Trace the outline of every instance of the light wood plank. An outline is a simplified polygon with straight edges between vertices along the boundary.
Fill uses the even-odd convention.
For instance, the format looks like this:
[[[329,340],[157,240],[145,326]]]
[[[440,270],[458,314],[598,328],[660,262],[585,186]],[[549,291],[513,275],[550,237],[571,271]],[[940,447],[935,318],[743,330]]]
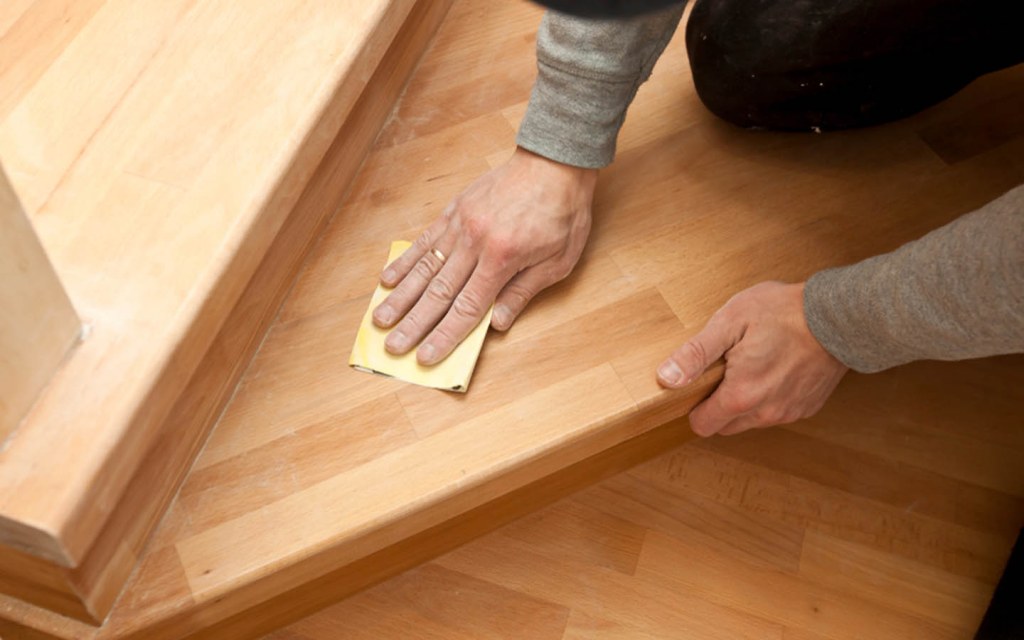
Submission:
[[[8,0],[0,9],[0,84],[5,90],[0,93],[0,123],[4,120],[46,72],[63,51],[89,23],[108,0]]]
[[[436,564],[449,569],[465,572],[501,586],[564,606],[574,606],[574,610],[651,634],[706,638],[781,638],[782,627],[765,619],[691,594],[661,580],[635,580],[613,570],[559,557],[555,554],[538,554],[527,544],[501,535],[485,548],[479,545],[471,545],[455,551],[439,559]],[[576,595],[584,589],[588,597],[584,599]]]
[[[808,580],[854,594],[880,605],[905,611],[962,630],[965,637],[977,629],[988,603],[988,586],[966,578],[954,576],[932,567],[860,545],[839,540],[813,530],[807,532],[800,564],[800,575]]]
[[[560,640],[570,612],[566,608],[507,589],[494,584],[434,565],[410,571],[405,577],[388,582],[386,588],[376,590],[359,599],[357,606],[296,624],[290,631],[312,638],[332,633],[336,638],[380,638],[389,631],[379,627],[374,620],[386,617],[393,621],[390,630],[392,637],[423,639],[448,639],[459,638],[494,639],[515,637],[542,640]],[[272,634],[267,638],[279,640],[286,637]]]
[[[652,533],[646,541],[638,570],[656,580],[663,580],[664,587],[680,594],[743,610],[785,626],[805,628],[830,638],[847,638],[853,629],[877,639],[890,638],[904,640],[919,639],[962,638],[962,632],[933,621],[923,619],[828,588],[802,582],[786,573],[754,567],[720,554],[709,554],[704,546],[694,541]]]

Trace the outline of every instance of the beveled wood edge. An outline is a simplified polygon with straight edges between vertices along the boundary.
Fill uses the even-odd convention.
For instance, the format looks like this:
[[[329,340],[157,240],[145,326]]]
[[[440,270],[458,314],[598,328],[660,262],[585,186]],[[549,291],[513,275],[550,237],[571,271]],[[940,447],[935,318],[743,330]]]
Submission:
[[[685,391],[661,394],[629,411],[594,426],[589,437],[604,441],[611,431],[629,435],[583,459],[539,478],[528,479],[516,489],[465,510],[449,520],[414,533],[393,544],[303,582],[300,586],[275,593],[272,582],[288,568],[265,578],[244,584],[240,588],[149,623],[143,622],[123,633],[101,634],[103,639],[174,640],[181,638],[251,638],[296,621],[357,592],[441,554],[584,487],[694,438],[685,415],[719,383],[724,367],[719,363]],[[515,475],[530,476],[532,466],[543,468],[548,461],[564,457],[562,447],[542,452],[525,465],[511,469],[481,485],[456,488],[445,501],[463,500],[468,492],[487,493],[487,486]],[[34,619],[23,616],[18,622],[7,621],[8,629],[27,629],[39,637],[66,640],[84,638],[81,624],[45,628],[55,617],[45,615]],[[328,564],[319,556],[298,560],[291,568]],[[11,602],[0,597],[0,630],[4,630],[3,610]],[[232,602],[235,598],[253,603],[240,609]]]
[[[346,566],[334,570],[313,581],[249,608],[199,632],[184,637],[197,640],[214,640],[220,638],[256,638],[303,618],[400,573],[415,567],[589,486],[685,443],[694,437],[685,418],[679,418],[650,430],[462,514],[455,518],[405,539]],[[149,629],[130,638],[172,638]]]
[[[469,504],[468,508],[442,523],[401,537],[397,532],[424,515],[419,511],[403,511],[402,517],[367,532],[366,536],[400,541],[337,567],[330,557],[340,550],[332,547],[310,556],[295,558],[290,565],[278,567],[274,574],[238,585],[230,591],[161,620],[141,626],[120,637],[135,640],[172,640],[180,638],[256,637],[312,613],[373,584],[426,561],[574,491],[653,456],[667,448],[650,443],[685,442],[694,437],[684,416],[716,386],[724,368],[717,366],[696,383],[682,392],[659,394],[655,400],[594,423],[580,439],[540,452],[517,467],[509,468],[479,484],[458,486],[424,508],[443,511],[453,504]],[[586,442],[599,443],[592,455],[563,467],[551,461],[564,460],[568,449],[587,448]],[[604,461],[640,451],[625,467],[604,468]],[[519,483],[517,488],[481,502],[473,496],[487,496],[495,486]],[[274,583],[295,584],[297,575],[314,575],[297,587],[283,589]],[[500,514],[518,503],[522,508],[503,520]],[[465,534],[459,533],[464,521],[474,523]],[[345,546],[360,545],[361,540],[347,540]],[[411,559],[395,560],[405,554],[412,554]],[[239,608],[238,602],[250,603]]]

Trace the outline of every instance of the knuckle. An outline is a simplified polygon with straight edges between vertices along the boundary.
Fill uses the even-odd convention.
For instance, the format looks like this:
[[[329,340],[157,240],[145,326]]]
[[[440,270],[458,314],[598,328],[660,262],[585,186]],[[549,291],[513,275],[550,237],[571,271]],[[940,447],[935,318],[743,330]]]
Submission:
[[[556,277],[555,281],[557,282],[562,280],[568,277],[572,272],[575,266],[575,263],[563,263],[558,266],[555,273]]]
[[[455,289],[451,282],[446,278],[439,276],[431,280],[426,290],[427,296],[434,301],[448,303],[455,297]]]
[[[544,271],[545,279],[549,285],[562,281],[572,273],[575,263],[561,258],[548,262]]]
[[[720,329],[731,325],[734,317],[735,304],[734,299],[730,299],[727,303],[715,311],[708,320],[704,329]]]
[[[452,311],[458,316],[465,319],[476,319],[480,317],[484,314],[484,306],[483,302],[478,295],[467,290],[463,290],[461,294],[456,297],[452,305]]]
[[[415,309],[406,314],[406,315],[395,329],[395,330],[412,336],[417,335],[421,329],[422,325],[419,313]]]
[[[487,254],[491,262],[501,271],[505,271],[516,259],[519,253],[519,248],[517,243],[507,236],[496,236],[488,240],[487,249]]]
[[[415,274],[424,280],[431,280],[434,276],[435,270],[426,255],[412,267]]]
[[[706,349],[701,341],[691,340],[683,345],[681,349],[683,353],[683,358],[696,362],[700,369],[706,368],[709,363],[707,361],[707,354]]]
[[[413,244],[414,248],[422,252],[428,252],[432,247],[432,241],[427,232],[424,232],[417,237]]]
[[[462,222],[462,229],[466,238],[475,246],[480,244],[488,236],[489,230],[489,222],[481,216],[470,216]]]

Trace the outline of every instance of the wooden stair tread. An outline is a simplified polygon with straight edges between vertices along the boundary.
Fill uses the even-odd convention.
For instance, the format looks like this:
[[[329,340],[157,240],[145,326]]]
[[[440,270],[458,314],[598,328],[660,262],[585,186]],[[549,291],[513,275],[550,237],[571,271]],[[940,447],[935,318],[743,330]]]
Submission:
[[[526,3],[468,0],[456,4],[340,211],[315,250],[107,624],[100,632],[0,600],[8,615],[59,637],[173,637],[236,625],[289,598],[298,612],[303,585],[335,588],[324,581],[335,573],[570,466],[638,437],[686,413],[722,374],[718,368],[687,392],[663,392],[654,381],[655,365],[733,293],[765,278],[800,280],[816,270],[889,250],[991,199],[1024,180],[1019,137],[982,155],[947,164],[917,135],[920,130],[951,120],[970,127],[972,106],[1022,90],[1024,68],[989,76],[935,110],[876,130],[820,136],[741,132],[712,118],[693,96],[682,40],[677,37],[638,97],[620,140],[619,161],[602,176],[590,245],[574,275],[536,300],[507,335],[490,334],[468,395],[449,395],[351,371],[346,359],[391,239],[414,237],[463,186],[509,155],[534,71],[532,34],[541,13]]]
[[[21,426],[0,447],[0,544],[59,567],[79,567],[117,506],[137,469],[165,429],[167,416],[281,230],[328,149],[416,2],[412,0],[262,3],[258,8],[215,0],[6,1],[0,9],[0,158],[87,330],[87,337],[72,353]]]
[[[788,426],[749,432],[740,437],[691,441],[276,632],[265,640],[329,640],[360,638],[529,638],[533,639],[806,637],[894,639],[973,637],[1024,520],[1024,472],[1018,463],[1024,450],[1024,355],[953,363],[921,362],[870,376],[848,375],[818,416]],[[686,553],[665,554],[667,547]]]

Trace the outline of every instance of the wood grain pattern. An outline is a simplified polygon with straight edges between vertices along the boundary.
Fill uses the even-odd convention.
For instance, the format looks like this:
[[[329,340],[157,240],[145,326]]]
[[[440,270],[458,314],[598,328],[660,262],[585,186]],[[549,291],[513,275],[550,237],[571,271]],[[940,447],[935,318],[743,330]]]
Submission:
[[[160,425],[273,240],[410,7],[412,2],[270,3],[257,11],[213,1],[106,2],[102,5],[30,87],[11,87],[21,99],[0,123],[0,153],[74,303],[93,331],[38,403],[20,437],[0,457],[0,510],[9,526],[0,527],[0,536],[16,537],[32,552],[67,567],[79,564],[159,432]],[[54,2],[41,2],[28,8],[4,38],[13,48],[21,31],[45,30]],[[44,455],[61,474],[60,482],[29,469]],[[81,98],[75,109],[66,108],[69,84]],[[3,60],[20,57],[16,48],[3,49]],[[16,525],[22,522],[39,523],[35,532]],[[110,33],[131,33],[131,38],[111,38]]]
[[[266,640],[328,640],[356,638],[519,638],[526,610],[533,612],[529,637],[569,639],[616,638],[760,638],[806,640],[869,638],[972,638],[1024,516],[1024,479],[1019,472],[1012,493],[991,489],[901,461],[899,447],[873,446],[871,455],[829,443],[840,435],[855,443],[874,440],[873,432],[893,428],[893,444],[908,434],[963,457],[965,466],[1013,469],[993,449],[964,452],[942,435],[953,430],[972,440],[1016,439],[1010,450],[1020,457],[1024,360],[1017,356],[954,364],[919,363],[877,375],[849,377],[820,415],[801,424],[731,438],[690,442],[334,606],[266,636]],[[784,492],[766,495],[769,483]],[[978,510],[979,501],[999,508]],[[944,391],[940,408],[933,396]]]
[[[323,71],[323,86],[334,91],[310,136],[326,136],[333,127],[343,127],[312,176],[299,176],[306,185],[249,284],[167,418],[154,445],[87,553],[77,566],[69,570],[0,546],[0,566],[5,567],[0,589],[82,620],[99,621],[106,615],[136,563],[144,543],[164,511],[279,306],[309,248],[328,217],[336,210],[348,186],[447,5],[435,3],[429,10],[417,5],[406,14],[396,5],[371,38],[354,67]],[[354,88],[371,82],[364,67],[378,55],[377,49],[401,35],[403,47],[390,49],[373,71],[372,83],[349,110],[347,101]],[[390,33],[394,19],[406,25],[401,33]],[[286,175],[279,178],[282,183],[295,182]],[[309,146],[315,149],[324,142],[319,140]]]
[[[532,37],[541,13],[529,3],[459,0],[446,21],[337,215],[329,224],[102,632],[79,637],[251,637],[292,621],[354,590],[429,558],[520,513],[560,493],[554,479],[568,464],[589,479],[592,462],[686,413],[723,375],[718,367],[686,393],[665,392],[655,385],[653,369],[669,348],[697,330],[721,302],[739,288],[766,278],[799,279],[820,268],[888,250],[995,197],[1024,179],[1020,136],[952,165],[939,158],[917,132],[1024,83],[1021,67],[971,86],[958,100],[884,128],[822,136],[746,132],[724,125],[702,109],[693,92],[681,39],[673,42],[638,99],[622,136],[620,159],[601,176],[592,239],[574,275],[538,298],[510,332],[487,339],[470,393],[460,399],[353,372],[344,364],[389,240],[417,234],[462,187],[509,153],[535,69]],[[876,377],[850,377],[831,405],[843,411],[785,430],[686,446],[592,490],[490,544],[467,545],[422,572],[424,583],[462,592],[483,590],[575,637],[842,637],[816,618],[814,602],[833,620],[876,619],[903,633],[954,635],[975,620],[919,615],[936,598],[925,584],[905,610],[878,604],[869,573],[842,587],[814,577],[833,550],[849,542],[862,558],[893,556],[897,571],[875,566],[893,584],[917,565],[933,567],[939,580],[967,579],[951,592],[991,587],[1021,518],[1021,491],[1005,451],[1021,446],[1007,432],[1020,423],[1021,360],[1012,358],[961,367],[920,365]],[[322,624],[353,636],[490,634],[488,623],[440,614],[431,620],[407,595],[414,587],[392,586],[409,618],[370,615],[380,607],[356,595],[367,631]],[[75,637],[83,628],[0,602],[9,620],[60,637]],[[687,577],[682,557],[701,555],[695,570],[719,587],[714,593]],[[765,456],[808,446],[831,464],[806,456],[776,461]],[[727,590],[748,568],[760,589]],[[963,450],[970,454],[947,474],[940,468]],[[808,529],[829,537],[807,546]],[[949,490],[957,500],[952,507],[938,498]]]
[[[80,334],[80,325],[76,314],[2,167],[0,167],[0,310],[0,354],[0,449],[4,446],[7,437],[21,422]]]

